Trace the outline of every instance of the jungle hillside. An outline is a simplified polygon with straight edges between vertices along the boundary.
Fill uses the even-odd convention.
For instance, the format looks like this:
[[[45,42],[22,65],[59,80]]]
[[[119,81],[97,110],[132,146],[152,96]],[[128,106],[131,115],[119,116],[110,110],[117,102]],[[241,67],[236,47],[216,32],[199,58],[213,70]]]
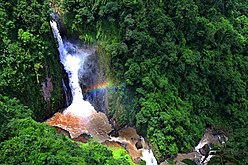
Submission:
[[[0,5],[0,153],[0,164],[104,164],[111,165],[130,164],[126,151],[119,157],[114,157],[114,153],[104,145],[94,142],[83,144],[75,142],[63,135],[57,134],[55,129],[43,122],[56,112],[66,107],[65,98],[62,86],[62,79],[67,77],[60,62],[56,43],[49,22],[52,18],[50,14],[56,11],[63,25],[63,36],[75,38],[90,45],[95,45],[107,77],[116,88],[109,96],[107,116],[111,119],[115,120],[119,128],[131,126],[149,142],[158,162],[175,157],[177,153],[185,153],[191,151],[193,147],[197,145],[206,128],[227,132],[229,140],[220,149],[224,155],[213,164],[228,163],[228,158],[232,156],[232,163],[243,165],[248,163],[248,51],[248,0],[114,0],[56,0],[52,1],[32,0],[1,0]],[[49,92],[44,95],[44,85],[51,84]]]

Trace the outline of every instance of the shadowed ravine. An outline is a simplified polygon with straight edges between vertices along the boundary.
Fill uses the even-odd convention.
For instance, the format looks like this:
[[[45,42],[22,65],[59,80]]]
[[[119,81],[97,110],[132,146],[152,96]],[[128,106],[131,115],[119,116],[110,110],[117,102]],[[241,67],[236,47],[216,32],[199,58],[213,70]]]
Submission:
[[[128,152],[132,156],[133,160],[139,158],[146,161],[146,164],[158,164],[152,152],[149,148],[144,142],[144,140],[142,140],[143,143],[141,148],[137,149],[135,146],[137,142],[141,141],[142,138],[137,135],[136,130],[135,133],[137,136],[136,141],[130,140],[123,135],[118,137],[112,137],[108,135],[111,132],[112,128],[106,115],[101,112],[97,112],[94,108],[89,102],[84,100],[81,87],[79,81],[79,75],[82,76],[85,72],[85,68],[87,69],[86,61],[94,52],[94,48],[88,49],[79,48],[71,43],[67,41],[63,41],[59,33],[56,22],[52,21],[51,20],[50,24],[52,28],[54,35],[57,40],[59,46],[58,48],[60,56],[60,62],[63,64],[64,68],[68,75],[69,81],[69,85],[71,90],[72,98],[72,103],[61,113],[57,113],[51,118],[47,120],[48,124],[52,126],[61,128],[68,131],[71,138],[76,138],[83,134],[87,134],[93,137],[97,141],[101,142],[110,141],[115,141],[121,143],[125,145]]]

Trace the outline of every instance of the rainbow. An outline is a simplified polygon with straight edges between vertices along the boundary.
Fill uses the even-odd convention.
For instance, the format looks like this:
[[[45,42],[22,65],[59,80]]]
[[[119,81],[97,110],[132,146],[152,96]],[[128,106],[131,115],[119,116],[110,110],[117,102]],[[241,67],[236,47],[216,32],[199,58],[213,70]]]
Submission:
[[[103,82],[96,84],[93,85],[82,90],[85,92],[90,92],[96,90],[103,89],[107,89],[105,88],[111,87],[111,83],[107,81],[108,82]]]

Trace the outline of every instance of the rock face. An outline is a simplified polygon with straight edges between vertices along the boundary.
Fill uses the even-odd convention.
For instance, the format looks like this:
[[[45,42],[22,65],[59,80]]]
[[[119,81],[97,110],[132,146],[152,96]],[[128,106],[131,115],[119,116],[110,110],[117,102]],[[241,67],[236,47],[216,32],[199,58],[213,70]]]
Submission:
[[[53,90],[53,85],[51,79],[52,78],[47,78],[49,77],[46,78],[47,82],[43,82],[41,83],[42,87],[43,95],[44,99],[46,102],[50,102],[51,94]]]
[[[46,100],[47,106],[47,111],[50,112],[50,108],[51,104],[50,106],[50,101],[52,94],[53,89],[53,85],[51,79],[53,79],[48,77],[46,78],[47,82],[43,82],[41,83],[42,87],[43,95],[45,102]]]
[[[107,88],[103,87],[104,83],[105,81],[106,83],[106,78],[104,72],[104,71],[100,66],[99,62],[98,55],[97,53],[93,53],[87,58],[85,63],[83,67],[83,73],[80,77],[80,86],[81,86],[84,93],[84,98],[85,100],[90,102],[97,112],[102,112],[106,114],[108,113],[107,110],[107,99],[106,95],[107,91]]]
[[[97,141],[102,142],[107,141],[105,140],[109,139],[108,133],[112,130],[111,126],[106,115],[100,112],[93,112],[91,116],[85,118],[83,117],[76,116],[70,113],[63,114],[58,112],[51,118],[47,120],[47,123],[51,126],[55,127],[59,127],[69,132],[71,138],[77,138],[81,135],[83,134],[87,134],[94,137]]]

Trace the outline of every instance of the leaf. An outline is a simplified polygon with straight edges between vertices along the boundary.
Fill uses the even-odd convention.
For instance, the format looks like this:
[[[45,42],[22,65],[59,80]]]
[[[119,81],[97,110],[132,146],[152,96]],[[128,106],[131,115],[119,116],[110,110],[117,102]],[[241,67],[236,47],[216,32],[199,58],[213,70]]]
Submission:
[[[193,161],[194,160],[187,159],[183,159],[182,162],[188,165],[196,165],[198,164]]]

